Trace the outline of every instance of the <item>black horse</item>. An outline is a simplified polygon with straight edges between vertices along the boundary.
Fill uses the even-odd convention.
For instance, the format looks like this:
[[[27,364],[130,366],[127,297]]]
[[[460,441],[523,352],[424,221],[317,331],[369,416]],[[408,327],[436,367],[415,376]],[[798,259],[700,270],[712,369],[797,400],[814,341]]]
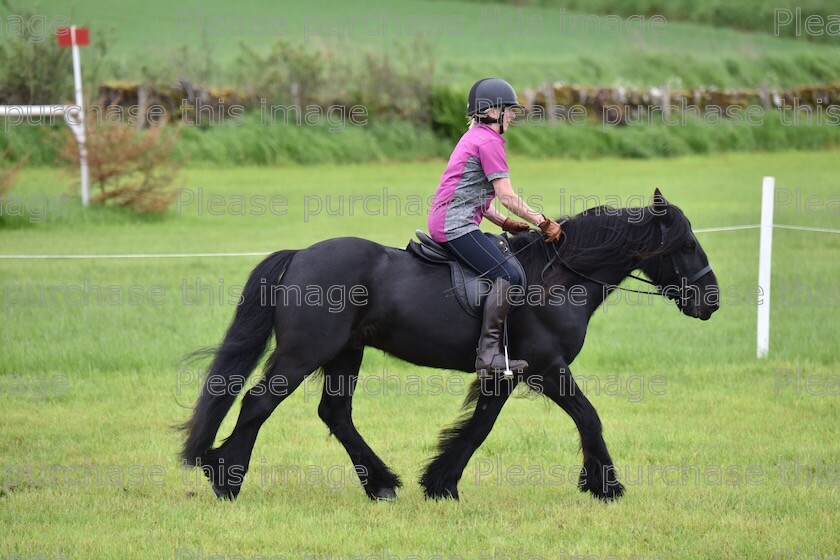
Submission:
[[[260,427],[279,404],[311,374],[321,367],[326,380],[317,413],[348,452],[370,499],[393,499],[402,482],[367,444],[352,423],[352,395],[366,345],[418,365],[472,372],[480,320],[465,313],[453,297],[444,297],[451,284],[448,268],[427,263],[405,251],[357,238],[335,238],[298,250],[277,251],[261,262],[250,274],[230,328],[215,353],[191,419],[181,427],[188,433],[180,456],[190,466],[201,466],[218,497],[235,498],[239,493]],[[441,434],[437,455],[428,463],[420,481],[428,498],[458,498],[457,485],[470,458],[486,437],[518,382],[553,400],[572,417],[580,433],[583,461],[578,487],[606,501],[623,495],[623,486],[617,481],[596,410],[578,388],[568,366],[580,352],[591,315],[604,300],[633,270],[641,270],[661,294],[674,300],[685,315],[707,320],[718,307],[718,286],[705,255],[681,209],[668,203],[657,190],[650,206],[638,208],[596,207],[566,220],[561,242],[546,244],[538,231],[524,232],[511,237],[511,247],[524,266],[529,285],[527,301],[508,316],[510,354],[529,361],[530,367],[510,380],[475,380],[465,403],[466,416]],[[260,381],[245,394],[235,429],[219,448],[212,448],[221,423],[263,355],[273,330],[277,341]],[[339,307],[317,297],[338,286],[351,304]]]

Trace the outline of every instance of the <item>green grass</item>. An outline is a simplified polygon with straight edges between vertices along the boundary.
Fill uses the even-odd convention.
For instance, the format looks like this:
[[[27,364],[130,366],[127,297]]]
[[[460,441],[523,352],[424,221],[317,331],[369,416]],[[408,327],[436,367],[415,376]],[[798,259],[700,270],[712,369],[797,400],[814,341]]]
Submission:
[[[233,84],[246,90],[255,76],[243,76],[240,43],[265,54],[276,37],[314,48],[324,46],[338,60],[317,92],[324,104],[357,102],[356,96],[366,51],[386,55],[396,73],[406,65],[396,43],[416,54],[419,66],[425,68],[425,50],[412,42],[426,43],[434,61],[428,82],[456,90],[453,103],[460,123],[464,96],[477,77],[500,74],[521,90],[550,82],[637,87],[657,86],[784,87],[836,81],[840,73],[837,42],[818,43],[775,37],[769,32],[746,32],[670,20],[660,33],[573,31],[566,28],[570,14],[553,7],[497,5],[464,1],[376,0],[361,7],[333,0],[319,0],[280,7],[266,0],[240,3],[188,0],[174,8],[162,0],[131,4],[76,0],[70,5],[46,4],[31,9],[53,21],[60,15],[91,28],[95,40],[103,37],[110,46],[100,65],[94,68],[94,48],[82,49],[89,101],[101,81],[114,79],[169,84],[181,78],[217,86]],[[282,165],[286,163],[353,163],[416,160],[445,156],[444,132],[431,133],[427,122],[411,124],[380,116],[373,110],[367,127],[345,126],[340,134],[331,133],[332,122],[324,126],[264,127],[252,113],[243,124],[186,130],[177,150],[195,163],[231,165]],[[643,158],[738,151],[766,151],[836,147],[838,126],[783,127],[770,116],[764,126],[638,126],[625,129],[528,127],[511,142],[511,150],[531,156],[583,158],[609,156]],[[21,125],[0,135],[0,152],[8,147],[12,161],[26,156],[31,165],[51,165],[56,157],[55,137],[44,127]],[[647,14],[658,9],[659,3],[635,3],[632,10]],[[387,82],[387,70],[372,78],[386,92],[381,99],[397,95],[379,82]],[[267,22],[276,22],[276,35],[258,27]],[[604,12],[611,2],[601,2],[593,10]],[[681,15],[687,9],[684,2],[674,9]],[[698,13],[719,13],[697,6]],[[390,25],[387,29],[375,27],[384,21]],[[596,19],[603,30],[606,19]],[[6,24],[10,15],[0,12]]]
[[[318,385],[311,385],[289,398],[263,427],[240,499],[235,503],[217,503],[205,483],[183,475],[175,458],[180,438],[169,426],[186,418],[199,386],[177,363],[186,352],[220,340],[234,307],[205,295],[199,305],[185,305],[180,294],[183,281],[230,289],[241,285],[260,257],[112,260],[0,260],[3,289],[0,418],[0,521],[2,558],[178,558],[178,548],[208,557],[421,557],[568,558],[573,553],[601,558],[770,558],[780,550],[823,558],[837,553],[838,437],[838,379],[836,279],[840,273],[838,235],[782,230],[774,232],[774,291],[770,357],[755,360],[755,305],[738,297],[756,285],[758,231],[698,234],[724,290],[723,308],[708,323],[690,320],[664,301],[636,304],[612,302],[594,315],[585,348],[572,369],[578,375],[593,376],[588,392],[605,425],[605,437],[629,491],[623,500],[607,506],[579,493],[567,477],[580,462],[576,429],[560,408],[532,398],[513,399],[463,475],[460,502],[424,502],[417,480],[423,461],[432,454],[438,430],[455,418],[469,376],[414,367],[369,350],[361,374],[368,384],[355,400],[355,422],[370,444],[405,480],[398,503],[373,505],[353,482],[348,457],[316,416]],[[38,206],[65,190],[68,179],[45,169],[25,170],[13,196],[30,204],[29,216],[10,216],[4,200],[0,253],[123,253],[259,251],[305,247],[324,238],[352,234],[401,248],[426,219],[407,202],[431,194],[445,164],[439,159],[428,163],[270,168],[187,169],[188,186],[203,195],[286,196],[285,215],[199,215],[195,203],[161,218],[145,218],[109,209],[78,210],[75,200],[39,219]],[[597,195],[602,201],[647,199],[656,187],[685,211],[695,228],[758,223],[761,176],[771,175],[801,201],[812,196],[811,214],[791,202],[777,208],[776,222],[837,228],[836,151],[636,160],[511,160],[514,185],[551,215],[580,210],[570,196]],[[74,304],[58,293],[52,301],[16,302],[19,294],[36,286],[82,285],[163,290],[162,305]],[[113,468],[111,481],[50,481],[21,474],[16,467],[90,465],[87,469]],[[403,198],[378,215],[337,207],[339,195],[382,195],[384,189]],[[259,473],[272,464],[314,469],[309,480],[261,484]],[[411,396],[400,380],[419,375],[425,392],[437,375],[459,384],[443,395]],[[303,216],[313,197],[330,195],[334,215]],[[683,464],[694,471],[671,485],[652,469]],[[809,301],[785,300],[785,288],[795,280]],[[776,384],[787,369],[804,375],[799,386]],[[799,480],[779,476],[795,460]],[[714,466],[730,470],[722,480],[712,479]],[[618,378],[622,393],[606,382]]]
[[[813,35],[804,32],[804,21],[810,16],[819,16],[824,26],[832,22],[831,18],[838,15],[837,4],[829,0],[782,0],[770,3],[762,0],[746,0],[736,3],[719,0],[707,0],[700,2],[689,0],[508,0],[508,4],[529,4],[602,14],[612,14],[627,17],[635,15],[663,15],[670,21],[689,21],[723,27],[777,34],[786,37],[797,37],[797,31],[802,38],[829,43],[837,40],[837,34],[829,32],[836,27],[819,30],[815,19]],[[801,12],[799,30],[794,19],[786,20],[788,13],[795,14],[797,9]],[[487,3],[495,0],[472,0]]]
[[[255,165],[285,167],[296,165],[420,161],[447,156],[466,128],[461,124],[446,131],[452,138],[433,132],[430,128],[402,121],[372,116],[362,124],[324,122],[320,126],[263,125],[256,114],[249,114],[241,125],[213,126],[206,129],[184,126],[173,157],[191,164],[212,166]],[[792,116],[788,114],[785,121],[780,120],[778,113],[768,111],[756,126],[743,122],[696,122],[688,115],[684,125],[667,125],[661,122],[643,122],[627,126],[596,124],[575,124],[517,123],[514,130],[507,134],[509,153],[537,158],[555,158],[590,159],[610,156],[639,159],[733,152],[761,152],[832,149],[840,145],[840,125],[816,122],[791,126]],[[0,138],[0,152],[8,148],[8,155],[12,162],[24,158],[31,165],[50,165],[58,161],[59,138],[71,135],[67,127],[9,126],[9,133]]]
[[[175,7],[163,0],[134,3],[75,0],[69,4],[43,3],[38,10],[49,17],[66,15],[79,24],[90,26],[95,37],[109,37],[108,64],[100,70],[99,78],[137,80],[153,75],[209,80],[219,85],[231,83],[238,69],[234,64],[241,42],[265,52],[276,36],[312,45],[323,43],[360,58],[364,49],[391,52],[395,42],[409,43],[419,36],[430,45],[435,58],[434,81],[468,87],[479,77],[498,74],[522,88],[550,81],[578,82],[590,84],[659,85],[678,78],[686,85],[715,85],[723,87],[757,86],[761,81],[784,87],[834,79],[840,74],[836,41],[823,44],[774,37],[770,28],[764,33],[749,33],[669,20],[661,34],[604,31],[604,20],[586,33],[569,29],[569,13],[563,14],[557,9],[532,6],[481,5],[462,1],[374,0],[361,6],[334,0],[317,0],[280,6],[268,0],[256,0],[246,3],[186,0]],[[274,31],[260,25],[275,24]],[[189,45],[187,55],[179,49]]]

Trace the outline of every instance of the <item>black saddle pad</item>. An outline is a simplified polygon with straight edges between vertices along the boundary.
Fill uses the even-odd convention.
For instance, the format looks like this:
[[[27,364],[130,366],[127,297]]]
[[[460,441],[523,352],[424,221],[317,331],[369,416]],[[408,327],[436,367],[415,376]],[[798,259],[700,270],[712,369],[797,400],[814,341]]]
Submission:
[[[486,278],[478,278],[477,273],[463,264],[447,249],[433,240],[424,232],[416,229],[416,235],[420,242],[410,240],[406,250],[424,261],[436,264],[450,266],[452,287],[445,295],[450,297],[454,296],[463,309],[469,314],[475,317],[481,317],[483,304],[491,285],[492,281]],[[511,254],[508,236],[484,233],[490,240],[497,244],[502,253],[515,266],[519,268],[523,278],[525,274],[521,264],[517,258]]]

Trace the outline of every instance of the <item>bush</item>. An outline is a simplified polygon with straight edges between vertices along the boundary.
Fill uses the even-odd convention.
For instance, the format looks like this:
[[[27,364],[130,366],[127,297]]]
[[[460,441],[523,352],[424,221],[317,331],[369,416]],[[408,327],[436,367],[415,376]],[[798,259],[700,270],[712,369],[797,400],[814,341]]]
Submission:
[[[319,53],[310,50],[303,46],[281,38],[273,44],[268,55],[264,56],[243,44],[241,46],[242,51],[237,64],[242,67],[245,78],[248,82],[250,96],[255,103],[264,98],[271,102],[292,103],[301,107],[315,103],[325,80],[325,66]]]
[[[54,41],[37,40],[29,26],[25,26],[20,30],[21,34],[18,40],[4,40],[0,45],[0,104],[45,104],[56,103],[67,98],[73,91],[73,83],[72,74],[69,70],[71,66],[71,56],[70,49],[60,49]],[[9,12],[19,15],[26,21],[31,21],[36,15],[32,10],[12,5],[9,0],[0,0],[0,4]]]
[[[87,139],[88,163],[92,187],[97,191],[91,198],[93,204],[110,204],[129,208],[139,213],[163,213],[173,203],[178,192],[170,188],[176,178],[180,165],[170,158],[176,145],[179,129],[161,125],[139,130],[129,125],[97,123],[91,119],[87,127]],[[78,145],[72,133],[66,133],[64,143],[61,149],[61,156],[64,161],[77,165],[81,162]]]
[[[0,31],[0,104],[48,104],[63,103],[73,99],[74,87],[72,71],[71,49],[59,48],[53,37],[43,38],[43,29],[39,30],[25,24],[9,39]],[[84,65],[87,84],[94,84],[98,82],[104,59],[108,50],[109,32],[101,29],[96,35],[89,48],[84,49]],[[25,21],[36,21],[40,11],[37,4],[26,7],[12,4],[11,0],[0,0],[0,5],[6,12],[14,14]],[[0,21],[5,22],[3,9],[0,9]],[[40,30],[40,35],[33,35]]]
[[[430,122],[431,85],[434,63],[430,44],[419,39],[409,44],[396,42],[384,51],[345,51],[323,44],[317,47],[307,47],[281,38],[274,43],[266,56],[242,44],[237,61],[238,73],[237,80],[248,95],[248,104],[254,106],[265,102],[275,104],[290,104],[302,108],[309,105],[330,106],[364,105],[370,114],[384,115],[426,123]]]
[[[441,137],[453,141],[457,141],[467,129],[466,108],[466,101],[469,91],[462,91],[458,88],[448,87],[437,87],[432,90],[431,99],[431,105],[433,113],[432,130]]]

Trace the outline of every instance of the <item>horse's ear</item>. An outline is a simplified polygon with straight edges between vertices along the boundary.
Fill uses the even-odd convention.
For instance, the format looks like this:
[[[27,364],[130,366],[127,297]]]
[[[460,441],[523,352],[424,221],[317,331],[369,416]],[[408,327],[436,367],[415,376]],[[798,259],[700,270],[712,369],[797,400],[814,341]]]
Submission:
[[[658,188],[656,188],[652,200],[652,205],[654,209],[659,210],[665,210],[668,204],[666,200]]]

